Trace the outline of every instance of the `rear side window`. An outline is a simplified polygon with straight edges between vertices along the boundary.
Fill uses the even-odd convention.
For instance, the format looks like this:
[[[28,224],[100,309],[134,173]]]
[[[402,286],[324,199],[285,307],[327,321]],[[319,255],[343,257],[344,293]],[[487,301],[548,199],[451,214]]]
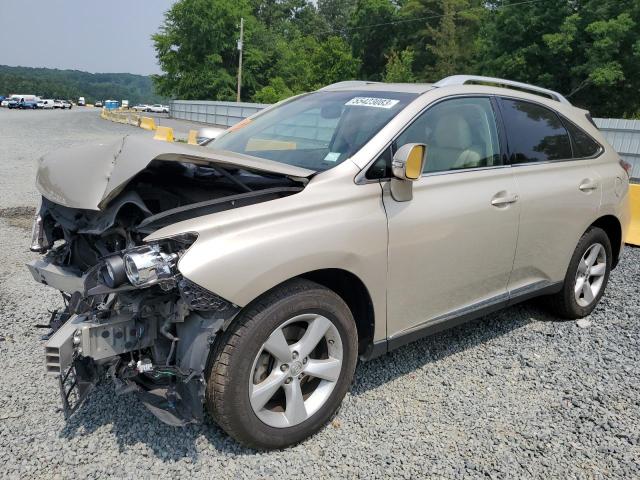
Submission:
[[[568,121],[565,121],[566,127],[570,134],[573,141],[573,158],[585,158],[595,156],[600,150],[600,145],[581,129]]]
[[[565,159],[572,159],[571,143],[568,132],[557,115],[551,110],[536,104],[510,99],[501,99],[501,108],[511,154],[511,162],[515,164],[521,163],[540,162]]]

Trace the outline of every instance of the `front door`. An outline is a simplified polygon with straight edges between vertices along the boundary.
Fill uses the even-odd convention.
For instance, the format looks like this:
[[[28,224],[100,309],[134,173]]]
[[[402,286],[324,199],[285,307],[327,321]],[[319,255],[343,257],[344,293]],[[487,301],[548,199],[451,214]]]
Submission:
[[[459,97],[442,101],[426,110],[394,142],[393,149],[412,142],[427,144],[427,161],[422,178],[413,183],[413,200],[400,203],[392,198],[388,184],[384,187],[383,199],[388,219],[388,335],[390,339],[447,319],[451,315],[505,300],[516,247],[519,216],[518,194],[511,167],[503,164],[492,101],[487,97]]]

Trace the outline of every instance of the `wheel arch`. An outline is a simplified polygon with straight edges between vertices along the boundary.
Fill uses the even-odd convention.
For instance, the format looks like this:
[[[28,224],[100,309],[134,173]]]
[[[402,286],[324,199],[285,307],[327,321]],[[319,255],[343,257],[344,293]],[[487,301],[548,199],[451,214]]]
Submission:
[[[282,281],[257,297],[241,309],[242,310],[269,293],[296,278],[300,278],[312,281],[336,293],[348,306],[354,318],[358,335],[358,354],[366,356],[372,346],[375,333],[375,312],[372,299],[368,289],[362,280],[355,274],[346,270],[338,268],[326,268],[307,272]],[[234,315],[228,319],[223,328],[225,331],[238,315]]]
[[[365,355],[372,346],[375,332],[375,315],[372,298],[364,282],[356,275],[346,270],[337,268],[329,268],[307,272],[298,277],[315,282],[331,290],[343,299],[351,311],[355,321],[358,334],[358,355]]]
[[[619,257],[622,246],[622,227],[618,218],[613,215],[604,215],[591,224],[590,227],[597,227],[602,229],[607,235],[611,243],[613,260],[612,258],[612,268],[616,267],[619,261]]]

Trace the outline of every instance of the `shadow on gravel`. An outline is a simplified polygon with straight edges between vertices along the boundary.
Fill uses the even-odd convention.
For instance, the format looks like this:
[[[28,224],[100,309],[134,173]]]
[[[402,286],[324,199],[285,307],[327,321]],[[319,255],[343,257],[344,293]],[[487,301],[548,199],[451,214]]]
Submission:
[[[511,332],[534,321],[558,320],[541,307],[537,298],[491,314],[470,322],[411,343],[369,362],[360,363],[356,371],[354,384],[351,393],[356,396],[365,393],[397,378],[406,375],[427,365]]]
[[[60,431],[59,436],[68,439],[86,436],[103,429],[111,432],[115,438],[120,452],[132,451],[141,456],[152,456],[163,462],[173,462],[188,458],[195,462],[198,458],[197,444],[208,444],[220,453],[237,455],[254,454],[254,451],[243,447],[232,439],[208,417],[204,425],[193,425],[182,428],[165,425],[150,413],[134,395],[116,396],[112,382],[105,382],[98,385],[78,412],[68,420],[65,427]],[[89,445],[88,451],[99,454],[102,445]],[[104,438],[104,434],[95,436],[95,438]]]
[[[197,444],[208,444],[221,453],[236,455],[255,455],[255,451],[242,447],[227,435],[209,418],[205,424],[178,428],[165,425],[157,419],[132,395],[116,396],[111,382],[106,382],[97,386],[81,409],[68,421],[59,436],[69,439],[90,434],[100,429],[109,429],[115,437],[121,452],[141,444],[149,448],[156,459],[165,462],[189,458],[195,462],[198,457]],[[520,328],[535,320],[553,319],[533,302],[527,302],[413,343],[372,361],[358,364],[352,395],[359,395],[427,365]],[[98,453],[102,446],[89,443],[88,451]],[[142,448],[139,455],[148,456],[147,450]]]

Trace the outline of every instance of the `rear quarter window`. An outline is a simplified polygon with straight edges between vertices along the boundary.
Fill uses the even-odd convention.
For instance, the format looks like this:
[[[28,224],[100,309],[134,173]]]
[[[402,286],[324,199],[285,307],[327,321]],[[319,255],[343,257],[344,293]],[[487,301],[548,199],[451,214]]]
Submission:
[[[600,151],[601,147],[597,142],[581,129],[569,121],[564,121],[565,125],[571,136],[573,143],[573,158],[586,158],[595,156]]]
[[[511,162],[515,164],[559,160],[572,158],[571,140],[567,131],[557,114],[551,110],[537,104],[524,101],[502,98],[501,103],[501,109],[507,135],[509,148],[511,153]]]

